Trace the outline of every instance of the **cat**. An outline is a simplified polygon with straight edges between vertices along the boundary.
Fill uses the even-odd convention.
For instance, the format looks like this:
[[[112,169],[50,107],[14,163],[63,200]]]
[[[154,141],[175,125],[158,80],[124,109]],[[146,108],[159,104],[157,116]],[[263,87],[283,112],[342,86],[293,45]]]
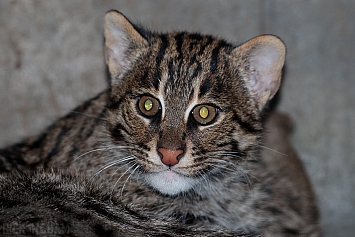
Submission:
[[[25,223],[40,226],[50,225],[58,232],[76,235],[151,236],[319,236],[317,207],[313,192],[303,167],[289,140],[291,121],[287,116],[277,112],[266,113],[267,105],[279,89],[286,52],[285,45],[278,37],[271,35],[260,35],[240,45],[231,44],[220,38],[196,33],[178,32],[163,34],[152,32],[132,23],[121,12],[111,11],[106,14],[104,26],[105,44],[105,58],[110,76],[110,87],[53,124],[43,133],[6,148],[0,150],[1,192],[0,223],[5,227],[22,225],[21,230],[26,233],[36,233]]]

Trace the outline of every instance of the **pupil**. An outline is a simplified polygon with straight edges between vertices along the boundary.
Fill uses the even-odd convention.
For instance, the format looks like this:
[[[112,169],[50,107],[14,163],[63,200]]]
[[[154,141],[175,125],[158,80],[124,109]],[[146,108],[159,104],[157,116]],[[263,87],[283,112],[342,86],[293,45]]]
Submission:
[[[207,108],[205,107],[201,107],[203,108],[200,108],[199,114],[201,118],[206,119],[208,116],[209,112]]]
[[[144,104],[144,107],[146,111],[150,111],[151,110],[153,106],[153,102],[149,99],[147,99]]]

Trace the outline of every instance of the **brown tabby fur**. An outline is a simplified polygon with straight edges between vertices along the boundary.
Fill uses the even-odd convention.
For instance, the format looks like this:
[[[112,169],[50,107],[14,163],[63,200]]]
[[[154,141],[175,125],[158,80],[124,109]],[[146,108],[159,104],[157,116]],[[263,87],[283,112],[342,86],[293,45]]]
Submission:
[[[263,129],[263,111],[265,106],[278,90],[285,54],[284,44],[274,36],[259,36],[237,47],[215,37],[183,32],[160,34],[148,32],[131,24],[122,14],[112,11],[105,18],[106,60],[111,76],[111,88],[85,103],[47,129],[42,135],[30,138],[19,144],[0,150],[0,168],[6,175],[1,176],[1,205],[4,211],[0,211],[2,223],[14,223],[16,211],[23,212],[25,207],[40,220],[47,217],[58,227],[65,219],[73,235],[80,235],[80,230],[93,235],[101,233],[98,229],[116,235],[132,236],[137,235],[169,236],[188,235],[214,236],[221,235],[307,236],[318,236],[317,210],[310,184],[303,167],[289,141],[290,122],[287,116],[277,113],[270,113]],[[197,104],[208,104],[218,108],[218,114],[211,124],[204,126],[195,121],[190,111]],[[159,100],[161,106],[158,114],[150,118],[145,117],[136,105],[142,95],[149,95]],[[160,148],[184,151],[178,163],[171,167],[163,164],[157,151]],[[16,193],[26,196],[26,201],[21,201]],[[42,210],[49,214],[41,216],[35,210]],[[18,174],[32,170],[37,172],[27,174]],[[52,192],[58,195],[57,199],[48,194]]]

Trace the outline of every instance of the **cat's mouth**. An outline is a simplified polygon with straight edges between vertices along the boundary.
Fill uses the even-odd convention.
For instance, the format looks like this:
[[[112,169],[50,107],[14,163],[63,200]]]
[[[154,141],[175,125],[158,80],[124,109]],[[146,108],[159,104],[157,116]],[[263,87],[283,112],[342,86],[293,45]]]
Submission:
[[[198,179],[186,176],[170,168],[157,172],[147,174],[145,179],[148,184],[156,190],[165,195],[170,195],[174,196],[184,192],[186,192],[193,188],[198,182]]]
[[[160,173],[161,178],[165,181],[164,182],[168,183],[179,182],[179,180],[182,175],[178,173],[171,169],[166,169],[168,170],[162,171]]]

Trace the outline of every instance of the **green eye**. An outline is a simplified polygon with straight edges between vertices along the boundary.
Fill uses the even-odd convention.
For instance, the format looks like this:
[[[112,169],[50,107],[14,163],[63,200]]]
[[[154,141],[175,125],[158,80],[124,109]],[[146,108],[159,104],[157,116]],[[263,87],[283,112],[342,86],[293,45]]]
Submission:
[[[195,107],[192,112],[193,117],[196,121],[202,125],[206,125],[212,122],[216,118],[217,114],[217,110],[215,107],[208,105],[199,105]]]
[[[149,99],[147,99],[144,103],[144,107],[146,111],[150,111],[153,107],[153,102]]]
[[[140,111],[141,112],[145,115],[149,117],[153,116],[157,114],[160,108],[160,104],[158,100],[150,96],[143,96],[139,99],[138,103],[138,107]]]
[[[204,106],[200,108],[199,111],[199,116],[204,119],[206,119],[208,117],[209,113],[208,108]]]

